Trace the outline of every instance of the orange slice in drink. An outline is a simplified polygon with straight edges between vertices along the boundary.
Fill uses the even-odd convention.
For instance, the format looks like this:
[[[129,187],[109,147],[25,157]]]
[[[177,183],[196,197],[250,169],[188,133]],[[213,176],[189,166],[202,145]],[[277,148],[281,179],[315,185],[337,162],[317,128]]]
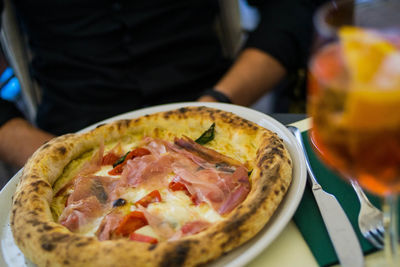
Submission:
[[[380,71],[383,62],[390,56],[396,53],[396,47],[381,37],[378,33],[354,27],[343,27],[338,34],[341,40],[343,55],[349,71],[350,79],[348,94],[346,101],[344,120],[348,127],[359,129],[375,129],[378,127],[391,127],[400,125],[400,85],[389,88],[382,88],[379,84],[374,82],[376,74]]]
[[[396,48],[377,33],[369,30],[365,30],[355,27],[347,26],[339,29],[339,36],[342,46],[344,59],[348,67],[351,76],[354,82],[359,83],[365,83],[370,81],[374,76],[378,70],[382,62],[386,57],[388,55],[396,51]]]

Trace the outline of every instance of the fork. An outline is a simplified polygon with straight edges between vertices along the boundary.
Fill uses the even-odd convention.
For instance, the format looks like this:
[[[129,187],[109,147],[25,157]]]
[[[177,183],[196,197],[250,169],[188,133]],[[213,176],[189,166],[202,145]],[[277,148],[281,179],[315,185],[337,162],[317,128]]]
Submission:
[[[382,249],[384,244],[384,236],[383,215],[382,211],[378,209],[370,202],[360,186],[357,181],[350,179],[351,183],[356,193],[360,203],[360,210],[358,218],[358,222],[360,230],[363,236],[373,245],[378,249]]]

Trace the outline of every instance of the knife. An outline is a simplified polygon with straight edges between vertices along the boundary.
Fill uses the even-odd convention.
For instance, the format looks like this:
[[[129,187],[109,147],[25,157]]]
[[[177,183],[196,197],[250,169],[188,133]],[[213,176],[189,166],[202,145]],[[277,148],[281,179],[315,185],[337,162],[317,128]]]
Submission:
[[[292,132],[300,144],[305,156],[308,173],[308,180],[310,183],[312,190],[332,243],[340,263],[344,267],[359,267],[364,266],[364,259],[360,244],[352,226],[344,211],[335,197],[335,196],[324,191],[316,179],[313,173],[310,162],[305,149],[300,130],[293,126],[286,127]]]

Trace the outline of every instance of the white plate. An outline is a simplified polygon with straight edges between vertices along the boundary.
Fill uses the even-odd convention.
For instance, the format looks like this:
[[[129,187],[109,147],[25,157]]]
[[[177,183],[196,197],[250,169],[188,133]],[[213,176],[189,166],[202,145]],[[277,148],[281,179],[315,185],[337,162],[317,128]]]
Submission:
[[[266,248],[280,233],[291,219],[300,202],[304,191],[306,180],[306,173],[304,156],[298,143],[286,127],[274,119],[260,112],[245,107],[227,104],[213,103],[186,102],[174,104],[162,105],[143,109],[123,114],[106,120],[81,130],[86,131],[94,128],[99,124],[106,123],[118,119],[125,119],[138,117],[147,114],[174,109],[186,106],[199,106],[203,105],[229,111],[258,124],[277,133],[283,140],[288,149],[292,159],[294,168],[293,173],[293,181],[286,195],[273,216],[264,228],[253,238],[248,242],[216,260],[208,266],[225,266],[236,267],[243,266],[248,263]],[[0,219],[0,247],[1,251],[0,258],[0,266],[25,267],[30,267],[35,266],[25,258],[14,242],[9,223],[9,218],[11,206],[11,199],[21,175],[22,171],[19,171],[0,192],[0,214],[2,215]]]

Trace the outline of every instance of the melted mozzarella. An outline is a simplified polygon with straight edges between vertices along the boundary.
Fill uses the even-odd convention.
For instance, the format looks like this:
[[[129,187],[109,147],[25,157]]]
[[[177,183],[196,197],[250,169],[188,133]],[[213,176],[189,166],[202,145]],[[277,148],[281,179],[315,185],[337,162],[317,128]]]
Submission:
[[[101,166],[101,169],[94,174],[97,176],[111,176],[107,173],[112,169],[112,166],[110,165],[104,165],[106,166]]]
[[[145,225],[147,226],[142,227],[134,232],[136,233],[152,237],[158,239],[159,239],[159,236],[153,231],[152,227],[149,226],[149,225]]]
[[[100,225],[103,219],[103,217],[100,217],[98,218],[84,226],[79,229],[79,233],[86,236],[95,236],[96,232]]]
[[[150,204],[147,209],[149,212],[162,218],[170,224],[173,228],[177,230],[183,225],[187,222],[193,220],[197,217],[195,213],[190,207],[192,204],[190,199],[181,191],[177,191],[176,194],[168,193],[161,194],[164,197],[162,202],[154,203]]]
[[[163,200],[162,202],[154,203],[150,204],[147,208],[149,212],[161,217],[177,230],[178,230],[185,224],[189,222],[199,220],[203,220],[211,222],[215,222],[223,219],[214,209],[207,204],[203,203],[197,206],[193,204],[192,200],[182,191],[178,191],[172,192],[168,190],[163,190],[162,194]]]

